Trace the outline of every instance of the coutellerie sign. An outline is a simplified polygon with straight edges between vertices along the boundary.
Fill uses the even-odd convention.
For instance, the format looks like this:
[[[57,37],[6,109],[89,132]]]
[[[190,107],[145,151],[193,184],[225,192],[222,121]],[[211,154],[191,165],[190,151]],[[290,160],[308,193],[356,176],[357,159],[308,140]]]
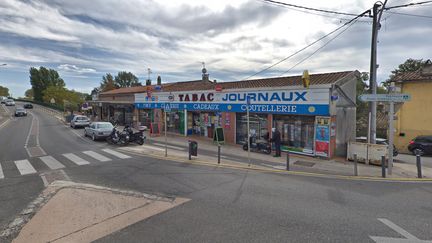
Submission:
[[[252,112],[263,113],[290,114],[327,115],[329,112],[329,89],[323,89],[285,90],[260,90],[256,91],[246,90],[241,90],[217,92],[211,91],[183,92],[174,92],[168,93],[160,92],[156,93],[150,98],[143,94],[135,94],[135,104],[138,109],[149,109],[162,108],[167,103],[172,103],[171,107],[177,107],[173,109],[197,110],[210,111],[233,112],[244,112],[248,109]],[[247,105],[247,97],[249,97],[250,105]]]

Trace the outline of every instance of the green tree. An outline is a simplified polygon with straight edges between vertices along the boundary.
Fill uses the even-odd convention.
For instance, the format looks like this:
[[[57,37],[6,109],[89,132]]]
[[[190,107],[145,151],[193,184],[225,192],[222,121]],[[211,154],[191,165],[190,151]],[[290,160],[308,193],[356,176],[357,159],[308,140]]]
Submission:
[[[8,96],[10,96],[9,89],[6,87],[0,86],[0,96],[10,97]]]
[[[120,71],[122,72],[118,72],[118,73],[115,77],[115,83],[116,87],[120,88],[125,87],[141,86],[142,85],[139,81],[138,77],[136,77],[133,73],[124,71]]]
[[[34,100],[39,101],[43,101],[43,96],[44,96],[43,92],[49,87],[52,86],[64,88],[65,84],[64,80],[60,77],[57,71],[52,69],[48,69],[44,67],[40,67],[39,69],[32,67],[31,67],[29,73],[30,71],[30,83],[31,83],[34,94]]]
[[[388,80],[385,82],[388,82],[397,75],[403,73],[416,71],[423,67],[426,63],[428,61],[423,61],[423,59],[413,59],[409,58],[403,63],[398,66],[399,67],[392,71],[391,72],[391,73]]]
[[[25,91],[25,97],[29,99],[33,99],[34,98],[34,94],[33,89],[29,89]]]
[[[71,90],[69,90],[63,87],[55,86],[51,86],[44,90],[43,95],[43,101],[46,103],[51,103],[51,100],[54,99],[54,103],[59,106],[61,106],[71,111],[79,109],[78,108],[78,106],[82,104],[85,100],[85,94]]]
[[[100,89],[103,93],[104,92],[115,89],[117,88],[113,77],[110,73],[108,73],[102,77],[102,80],[100,84]]]

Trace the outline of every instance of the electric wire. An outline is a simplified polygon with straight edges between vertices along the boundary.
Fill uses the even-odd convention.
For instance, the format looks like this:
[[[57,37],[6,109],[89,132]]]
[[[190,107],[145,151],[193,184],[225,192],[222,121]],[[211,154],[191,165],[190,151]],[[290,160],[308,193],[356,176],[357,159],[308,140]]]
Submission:
[[[354,18],[335,29],[334,30],[319,38],[313,42],[300,49],[296,51],[290,55],[265,68],[241,80],[247,80],[270,69],[276,66],[292,57],[305,50],[322,40],[329,36],[348,25],[368,13],[370,13],[370,10],[367,10],[362,13],[358,15]]]
[[[387,11],[388,13],[400,15],[414,17],[424,18],[428,18],[432,19],[432,16],[423,15],[413,14],[403,13],[401,12]]]
[[[417,2],[405,4],[392,6],[388,7],[385,7],[384,10],[388,10],[396,8],[408,7],[421,5],[425,4],[432,3],[432,1],[425,1],[421,2]]]
[[[346,28],[341,31],[336,35],[330,39],[320,47],[310,54],[292,66],[287,70],[280,74],[279,77],[280,77],[292,70],[292,69],[296,67],[314,55],[331,43],[331,42],[337,38],[350,28],[352,25],[356,23],[356,21],[352,21]]]

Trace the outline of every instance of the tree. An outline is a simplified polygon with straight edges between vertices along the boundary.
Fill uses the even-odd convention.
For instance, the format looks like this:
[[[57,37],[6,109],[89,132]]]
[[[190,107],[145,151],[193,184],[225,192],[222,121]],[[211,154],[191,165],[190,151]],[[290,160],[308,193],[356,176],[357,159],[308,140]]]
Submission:
[[[29,89],[25,91],[25,97],[29,99],[33,99],[34,98],[34,94],[33,89]]]
[[[110,73],[108,73],[102,77],[102,81],[100,85],[100,89],[103,93],[104,92],[115,89],[117,88],[113,77]]]
[[[392,71],[391,70],[391,75],[390,75],[388,80],[386,81],[387,83],[393,78],[397,75],[402,73],[411,72],[417,71],[425,65],[427,61],[423,61],[423,59],[413,59],[409,58],[403,63],[398,66],[398,68]]]
[[[48,69],[44,67],[40,67],[39,69],[32,67],[31,67],[29,73],[30,71],[30,83],[31,83],[34,94],[34,100],[39,101],[43,101],[43,96],[44,96],[43,92],[49,87],[51,86],[64,88],[65,84],[64,80],[60,77],[57,71],[52,69]]]
[[[10,96],[9,89],[6,87],[0,86],[0,96],[10,97],[8,96]]]
[[[143,85],[139,82],[138,76],[137,78],[133,73],[124,71],[120,71],[122,72],[118,72],[118,73],[115,77],[115,84],[118,88],[127,87],[139,86]]]
[[[85,100],[85,94],[71,90],[69,90],[63,87],[55,86],[51,86],[44,90],[43,95],[43,101],[46,103],[51,103],[51,100],[54,99],[54,103],[59,106],[61,106],[71,111],[76,110],[78,106],[78,105],[82,104]]]
[[[160,74],[157,78],[157,85],[161,85],[162,82]]]

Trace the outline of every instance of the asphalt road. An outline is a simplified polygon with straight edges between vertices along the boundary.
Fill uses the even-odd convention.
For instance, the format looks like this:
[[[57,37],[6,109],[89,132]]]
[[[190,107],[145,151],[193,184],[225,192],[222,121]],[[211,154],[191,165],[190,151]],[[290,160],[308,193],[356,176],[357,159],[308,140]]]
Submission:
[[[32,113],[39,120],[38,141],[46,156],[51,156],[64,165],[62,169],[72,181],[169,196],[178,196],[190,198],[189,202],[140,222],[100,239],[98,242],[374,242],[370,236],[388,237],[415,240],[414,238],[432,241],[432,184],[420,183],[378,182],[319,178],[241,170],[181,163],[130,154],[131,158],[119,159],[103,152],[102,149],[109,147],[103,142],[94,142],[89,139],[83,139],[81,130],[72,130],[46,114],[36,109]],[[0,180],[0,227],[8,223],[32,200],[43,190],[44,185],[39,175],[52,170],[37,157],[32,157],[25,151],[24,146],[30,130],[32,116],[13,121],[0,130],[0,163],[3,168],[4,178]],[[21,176],[13,162],[26,159],[31,163],[38,173]],[[64,154],[76,154],[91,163],[87,165],[77,165],[64,158]],[[93,151],[111,160],[102,162],[84,153],[86,151]]]

